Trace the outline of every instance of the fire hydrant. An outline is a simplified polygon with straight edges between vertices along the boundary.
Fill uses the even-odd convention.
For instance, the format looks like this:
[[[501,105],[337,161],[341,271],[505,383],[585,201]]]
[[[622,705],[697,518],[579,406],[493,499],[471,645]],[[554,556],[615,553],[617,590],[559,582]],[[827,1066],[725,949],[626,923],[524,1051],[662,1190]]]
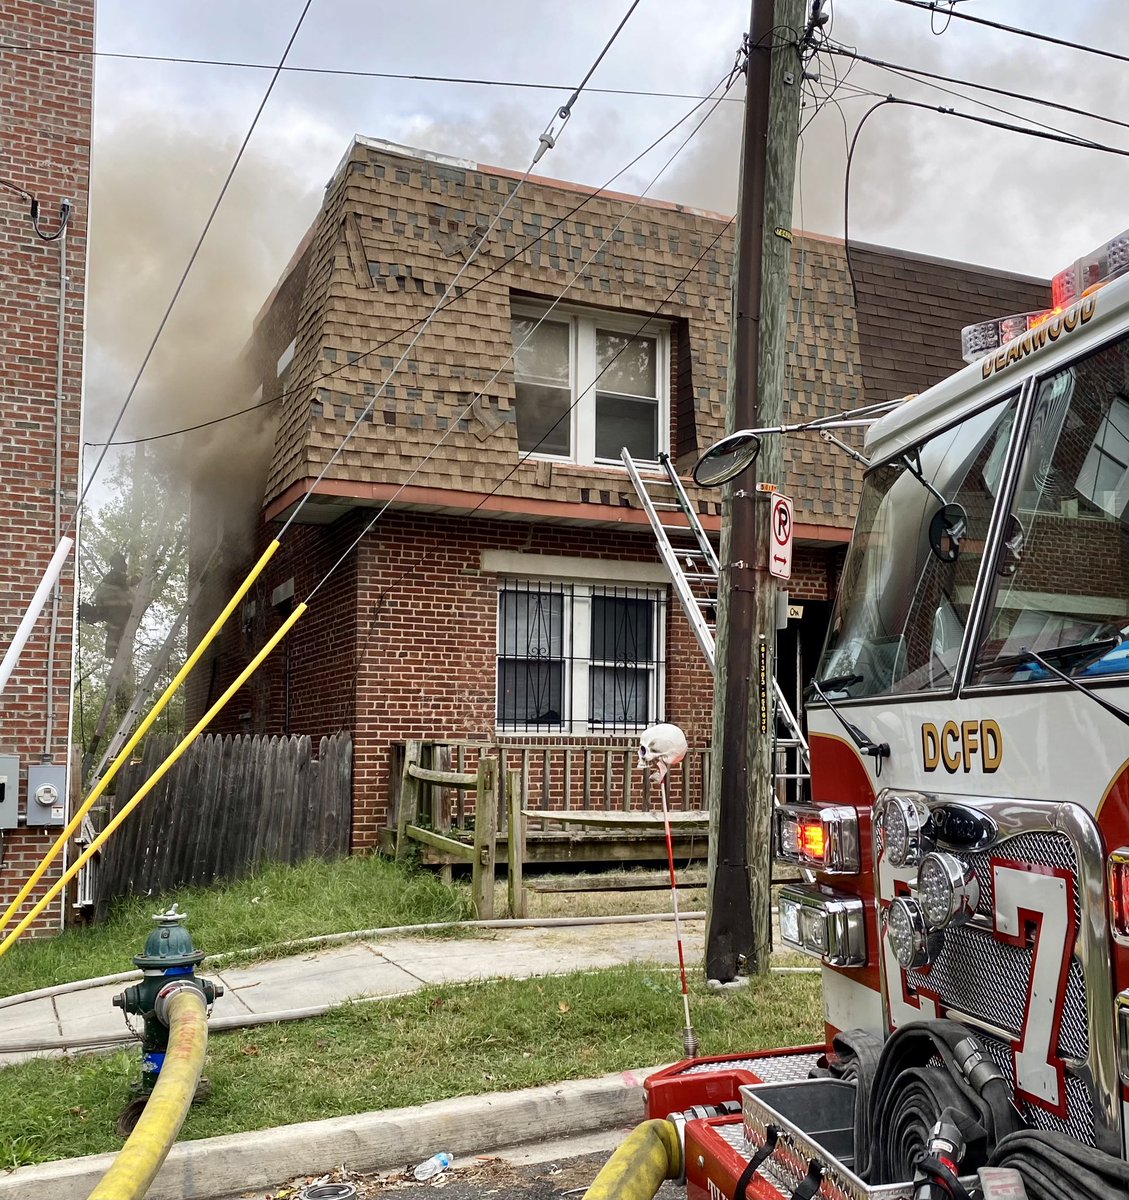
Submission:
[[[133,963],[143,971],[143,980],[113,998],[112,1003],[127,1014],[142,1017],[142,1073],[140,1095],[145,1099],[151,1093],[163,1066],[169,1035],[167,1004],[173,993],[188,988],[201,992],[209,1009],[223,991],[222,985],[195,976],[195,968],[205,957],[204,952],[195,948],[185,923],[188,914],[179,912],[175,903],[169,911],[153,915],[156,928],[148,935],[143,953],[134,956]]]

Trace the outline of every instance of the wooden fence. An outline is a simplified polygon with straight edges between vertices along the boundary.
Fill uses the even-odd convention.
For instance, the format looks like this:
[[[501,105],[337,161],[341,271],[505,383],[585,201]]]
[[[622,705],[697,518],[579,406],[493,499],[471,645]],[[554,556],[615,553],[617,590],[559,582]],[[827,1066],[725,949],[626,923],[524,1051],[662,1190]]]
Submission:
[[[193,743],[106,845],[99,862],[94,889],[97,916],[103,915],[110,901],[119,896],[156,894],[180,886],[244,877],[265,861],[293,863],[312,856],[339,856],[349,852],[352,808],[352,742],[345,732],[321,739],[316,760],[309,737],[206,736]],[[117,790],[105,819],[109,820],[153,773],[176,742],[171,736],[147,737],[142,760],[125,765],[117,778]]]
[[[453,864],[468,863],[472,866],[472,890],[477,916],[492,917],[495,864],[504,853],[507,867],[510,914],[526,916],[523,876],[525,863],[642,861],[665,856],[661,796],[637,761],[637,744],[577,744],[530,746],[432,739],[393,744],[390,817],[385,846],[401,858],[412,841],[423,848],[424,860],[438,865],[449,880]],[[703,858],[707,850],[709,749],[695,748],[668,777],[672,829],[680,859]]]

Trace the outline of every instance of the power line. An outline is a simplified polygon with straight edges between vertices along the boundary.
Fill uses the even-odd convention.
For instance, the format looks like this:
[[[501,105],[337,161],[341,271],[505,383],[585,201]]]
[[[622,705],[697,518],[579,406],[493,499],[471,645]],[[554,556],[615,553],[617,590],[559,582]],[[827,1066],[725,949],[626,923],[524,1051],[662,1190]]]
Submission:
[[[953,18],[1045,43],[1071,49],[1125,63],[1129,63],[1129,57],[1112,51],[997,22],[950,8],[946,14],[949,20]],[[894,0],[894,2],[932,13],[939,11],[937,0]]]
[[[212,208],[137,372],[116,416],[106,443],[98,457],[92,472],[79,495],[71,523],[72,528],[111,444],[170,317],[240,162],[310,8],[313,0],[306,0],[280,59]]]
[[[445,302],[455,291],[460,280],[484,246],[504,214],[519,192],[546,151],[553,149],[570,118],[572,108],[601,62],[638,6],[641,0],[632,0],[630,7],[602,48],[592,65],[566,103],[560,106],[538,138],[538,145],[524,173],[517,181],[495,213],[486,229],[446,287],[443,293],[361,412],[351,428],[327,460],[308,490],[300,499],[280,530],[276,540],[282,539],[360,427],[374,409],[377,401],[384,393],[390,382],[432,322]]]
[[[573,85],[531,81],[415,73],[405,73],[343,68],[285,65],[284,73],[428,83],[571,93],[575,90]],[[13,51],[21,53],[62,53],[117,60],[271,71],[276,69],[272,64],[248,61],[199,58],[126,52],[71,50],[0,43],[0,51]],[[709,99],[699,94],[657,90],[589,86],[585,90],[591,93],[648,98],[693,99]],[[726,97],[730,103],[743,103],[739,97]]]
[[[518,460],[490,492],[486,493],[461,519],[469,519],[508,482],[571,413],[585,393],[592,390],[602,377],[626,350],[632,341],[641,334],[658,318],[674,296],[712,251],[734,222],[736,218],[730,218],[701,252],[695,261],[674,285],[659,304],[625,340],[623,344],[583,390],[578,389],[577,397],[553,424],[543,434],[536,444],[519,456]],[[305,603],[310,602],[315,594],[329,579],[376,523],[374,518],[345,552],[327,571],[310,592]],[[419,567],[422,557],[403,569],[396,579],[383,589],[374,604],[377,614],[390,593]]]
[[[1010,90],[886,61],[868,56],[841,46],[824,43],[820,48],[826,53],[839,57],[849,58],[899,75],[905,78],[918,78],[922,80],[935,81],[966,87],[1011,99],[1039,105],[1073,115],[1085,117],[1129,130],[1129,123],[1103,114],[1069,105],[1043,97]],[[961,97],[978,103],[974,97]]]
[[[722,97],[718,97],[709,111],[676,149],[652,179],[645,190],[622,215],[617,223],[569,280],[526,336],[520,346],[514,347],[510,354],[449,424],[447,429],[391,495],[380,507],[306,600],[312,600],[314,593],[336,568],[345,561],[443,444],[462,418],[466,416],[486,391],[516,357],[518,351],[525,345],[610,242],[649,191],[719,106]],[[577,398],[545,433],[535,447],[521,456],[514,470],[521,466],[528,458],[572,411],[582,396],[589,392],[610,366],[626,348],[626,342],[587,387],[577,390]],[[702,258],[698,258],[691,270],[695,269]],[[662,304],[670,300],[669,294]],[[653,314],[645,324],[654,319]],[[732,83],[726,85],[727,92]]]
[[[285,388],[273,396],[248,407],[189,426],[141,437],[104,442],[87,442],[91,446],[124,446],[165,439],[216,425],[268,406],[288,397],[306,392],[309,388],[359,364],[419,327],[428,319],[424,316],[409,322],[385,339],[370,346],[355,358],[303,381],[293,388]],[[505,269],[583,209],[650,153],[699,110],[710,97],[706,97],[690,109],[601,185],[592,190],[560,217],[479,278],[445,301],[439,311],[445,311]]]
[[[849,221],[849,186],[853,158],[860,134],[867,120],[877,111],[887,105],[896,105],[915,108],[1039,139],[1129,158],[1129,150],[1067,135],[1008,123],[946,107],[889,95],[880,100],[863,115],[852,138],[847,157],[844,185],[844,237],[846,261],[854,302],[857,308],[857,288],[850,256]]]

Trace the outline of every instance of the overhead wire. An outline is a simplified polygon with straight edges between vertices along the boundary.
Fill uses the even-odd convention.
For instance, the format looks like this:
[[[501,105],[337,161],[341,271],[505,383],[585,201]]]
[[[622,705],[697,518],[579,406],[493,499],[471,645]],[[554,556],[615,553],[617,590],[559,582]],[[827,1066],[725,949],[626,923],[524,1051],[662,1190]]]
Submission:
[[[516,358],[517,354],[532,338],[536,331],[562,302],[575,284],[583,275],[670,166],[716,110],[731,85],[727,83],[721,97],[717,97],[709,110],[668,158],[640,195],[636,197],[617,222],[566,283],[520,344],[516,346],[458,414],[449,424],[447,429],[391,495],[380,507],[308,596],[307,604],[312,600],[317,591],[353,552],[457,427],[458,421],[468,415],[487,390]],[[703,106],[704,100],[688,113],[687,118]],[[578,391],[578,398],[595,385],[595,380],[583,391]],[[568,412],[576,405],[574,400]]]
[[[71,529],[96,478],[116,433],[132,400],[195,263],[249,142],[278,80],[286,60],[308,13],[313,0],[305,0],[304,4],[276,67],[204,225],[139,367],[113,422],[108,439],[80,493],[69,528]]]
[[[854,154],[862,129],[873,114],[889,104],[915,108],[1038,139],[1129,158],[1129,150],[1094,141],[1037,128],[1012,124],[942,106],[933,105],[925,102],[888,95],[880,100],[864,113],[852,137],[848,153],[844,181],[844,238],[846,263],[854,300],[857,307],[857,288],[850,255],[849,214],[850,178]]]
[[[1063,47],[1124,63],[1129,63],[1129,57],[1110,50],[1006,24],[960,11],[952,7],[948,14],[950,20],[954,18],[984,27],[1038,41],[1042,43]],[[937,0],[894,0],[895,3],[924,11],[935,12],[938,7]]]
[[[822,50],[829,55],[850,58],[893,74],[907,81],[922,84],[942,93],[980,106],[992,111],[1065,136],[1075,136],[1057,127],[955,90],[941,86],[942,82],[955,84],[1089,118],[1129,130],[1129,122],[1031,95],[979,84],[972,81],[940,75],[887,62],[831,45],[823,45]]]
[[[526,169],[497,210],[473,249],[448,283],[442,295],[412,337],[410,341],[362,409],[352,426],[339,443],[307,490],[298,501],[280,530],[278,540],[283,538],[374,408],[396,374],[436,317],[445,301],[455,292],[461,279],[480,252],[546,151],[552,149],[571,116],[571,111],[597,67],[606,55],[640,2],[633,0],[631,5],[568,100],[560,106],[538,138],[538,144]]]
[[[492,87],[520,90],[553,91],[569,94],[576,90],[574,85],[536,81],[369,70],[354,68],[287,65],[283,67],[283,73],[465,86]],[[252,70],[275,70],[274,64],[246,61],[97,50],[91,51],[0,43],[0,52],[9,51],[20,53],[63,53],[115,60]],[[631,88],[598,87],[590,86],[584,90],[596,94],[654,99],[709,99],[699,93]],[[741,103],[741,98],[727,97],[728,102]]]
[[[297,605],[283,623],[230,686],[172,751],[131,799],[51,886],[22,919],[0,942],[1,957],[63,889],[167,771],[188,746],[210,723],[307,610],[307,602]],[[539,137],[537,149],[526,172],[509,194],[473,253],[466,259],[442,298],[447,297],[490,233],[500,216],[546,150],[551,149],[570,117],[572,107],[583,92],[595,69],[606,55],[641,0],[633,0],[627,12],[603,47],[594,63],[566,103],[560,106]],[[110,439],[121,420],[183,285],[239,161],[278,76],[276,71],[241,147],[202,235],[198,242],[134,383],[118,414]],[[72,827],[90,807],[97,792],[97,787],[72,818],[71,823],[40,862],[0,920],[1,928],[13,917],[69,836],[74,832]],[[305,496],[228,604],[227,613],[256,578],[278,546],[305,501]],[[404,361],[438,310],[436,305],[382,385],[383,390],[399,365]],[[283,63],[295,40],[312,0],[306,1],[283,55]],[[99,781],[98,787],[105,789],[121,759],[120,755],[110,772]],[[159,707],[151,711],[134,738],[159,714]],[[104,459],[108,448],[104,448],[94,472]],[[89,487],[89,482],[79,499],[79,509]],[[331,458],[330,463],[340,454],[344,442]],[[181,671],[181,678],[186,673],[187,665]],[[355,432],[355,425],[345,440]],[[195,653],[202,653],[202,644]]]

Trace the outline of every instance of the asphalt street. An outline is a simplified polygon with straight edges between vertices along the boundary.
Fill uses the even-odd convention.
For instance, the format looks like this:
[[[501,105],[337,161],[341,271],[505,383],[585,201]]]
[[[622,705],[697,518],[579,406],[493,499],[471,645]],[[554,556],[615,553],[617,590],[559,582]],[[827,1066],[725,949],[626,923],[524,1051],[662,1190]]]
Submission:
[[[304,1187],[327,1183],[347,1183],[355,1187],[357,1200],[372,1200],[378,1196],[387,1200],[481,1200],[484,1196],[497,1200],[579,1200],[627,1130],[621,1130],[537,1146],[521,1147],[475,1158],[457,1159],[451,1169],[423,1184],[412,1179],[410,1166],[399,1172],[368,1176],[349,1172],[294,1179],[268,1192],[243,1193],[240,1200],[298,1200]],[[684,1200],[684,1189],[669,1182],[658,1193],[659,1200]]]

